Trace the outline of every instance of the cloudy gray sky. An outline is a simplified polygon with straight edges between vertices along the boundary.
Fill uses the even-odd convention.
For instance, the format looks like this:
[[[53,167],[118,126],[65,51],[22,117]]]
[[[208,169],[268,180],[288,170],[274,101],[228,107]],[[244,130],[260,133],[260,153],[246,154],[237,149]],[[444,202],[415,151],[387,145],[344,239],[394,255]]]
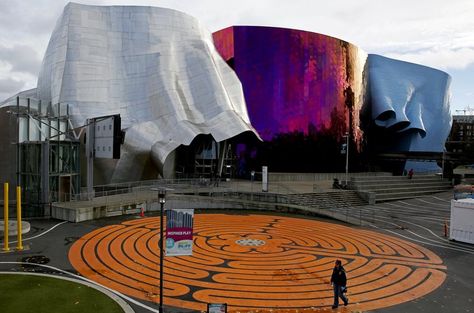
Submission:
[[[140,1],[78,0],[78,3],[102,5],[118,4],[159,6],[180,10],[198,18],[212,32],[231,25],[261,25],[294,28],[321,33],[343,39],[357,45],[369,53],[374,53],[438,68],[448,72],[453,78],[451,91],[452,97],[453,115],[468,106],[474,108],[474,1],[470,0],[313,0],[242,0],[236,1],[214,0],[170,0]],[[67,1],[61,0],[0,0],[0,101],[22,90],[35,87],[39,67],[52,30]]]

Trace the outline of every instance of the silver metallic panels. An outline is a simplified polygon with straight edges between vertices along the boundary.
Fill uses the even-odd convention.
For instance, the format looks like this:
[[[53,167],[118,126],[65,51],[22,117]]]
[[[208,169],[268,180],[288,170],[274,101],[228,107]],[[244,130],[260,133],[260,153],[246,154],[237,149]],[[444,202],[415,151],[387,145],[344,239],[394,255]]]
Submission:
[[[87,118],[120,113],[126,133],[121,160],[116,164],[111,180],[116,181],[140,179],[145,167],[135,162],[144,162],[151,155],[156,166],[161,169],[165,161],[172,151],[182,144],[188,145],[197,134],[212,134],[217,141],[225,140],[246,131],[253,131],[247,113],[241,85],[237,77],[215,50],[211,35],[195,18],[174,10],[151,7],[125,6],[90,6],[71,3],[66,6],[56,26],[47,49],[38,80],[37,97],[43,101],[70,104],[70,115],[74,126],[84,125]]]

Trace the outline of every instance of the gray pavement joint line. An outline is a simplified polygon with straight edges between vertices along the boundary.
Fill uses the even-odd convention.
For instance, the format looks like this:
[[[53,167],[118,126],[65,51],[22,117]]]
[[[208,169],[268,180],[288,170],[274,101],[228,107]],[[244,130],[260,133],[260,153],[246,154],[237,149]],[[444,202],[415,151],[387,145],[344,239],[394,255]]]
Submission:
[[[433,239],[428,238],[413,232],[409,230],[406,231],[417,237],[419,237],[428,241],[434,242],[439,244],[428,243],[430,242],[419,241],[409,237],[404,236],[400,234],[399,235],[414,241],[420,242],[425,244],[443,248],[457,251],[462,252],[466,252],[472,254],[474,254],[474,250],[458,246],[456,248],[449,245],[448,246]],[[375,218],[372,220],[376,220],[381,222],[384,223],[395,226],[400,228],[401,226],[395,223]],[[378,229],[382,229],[377,226],[373,225],[370,221],[366,221],[370,226]],[[397,234],[399,233],[393,232]]]
[[[445,208],[449,206],[443,203],[438,203],[426,201],[425,199],[415,199],[419,202],[421,202],[424,204],[411,204],[414,206],[420,206],[425,204],[429,204],[431,206],[431,210],[441,211],[445,212],[447,208]]]
[[[63,221],[53,226],[47,230],[39,234],[32,237],[26,238],[25,238],[21,241],[27,241],[38,238],[38,237],[42,236],[51,231],[57,227],[63,224],[68,223],[68,221]],[[17,243],[17,240],[13,240],[15,241],[8,241],[11,243]],[[0,243],[1,244],[3,245],[3,242]]]
[[[454,248],[448,245],[447,247],[445,244],[433,239],[428,238],[414,232],[410,230],[405,230],[409,233],[417,237],[424,239],[428,241],[433,242],[440,244],[435,246],[446,248],[448,249],[452,249]],[[389,224],[395,226],[399,228],[402,226],[388,221],[381,220],[379,219],[375,219],[375,220]],[[474,250],[466,249],[465,249],[462,247],[460,247],[458,251],[461,251],[470,253],[474,253]],[[430,244],[428,243],[424,242],[426,243],[424,244]]]
[[[414,225],[420,228],[424,229],[430,233],[434,236],[438,238],[442,241],[446,242],[450,242],[449,240],[440,236],[436,234],[430,229],[419,224],[404,220],[400,219],[398,219],[398,221],[413,225]],[[383,218],[385,217],[380,217]]]
[[[425,205],[416,204],[412,204],[400,201],[401,202],[395,203],[385,203],[386,206],[388,206],[402,209],[408,207],[406,206],[410,207],[410,210],[414,209],[418,212],[431,213],[447,213],[448,211],[445,206],[442,208],[435,208],[431,207],[429,208]],[[430,207],[434,205],[430,203]],[[403,204],[403,206],[401,205],[399,204]]]
[[[372,219],[373,218],[378,217],[382,217],[381,213],[390,214],[390,218],[395,219],[401,218],[399,217],[401,216],[408,217],[426,222],[427,222],[438,225],[443,225],[443,222],[450,219],[438,218],[433,218],[421,216],[403,214],[403,212],[397,212],[382,210],[361,209],[361,216],[364,217]]]
[[[421,211],[417,210],[417,211],[410,210],[410,213],[418,213],[416,214],[406,214],[409,213],[405,210],[402,210],[403,207],[389,208],[388,208],[381,206],[371,206],[366,208],[365,210],[370,210],[374,212],[385,212],[395,214],[403,214],[404,216],[417,217],[422,217],[428,219],[435,219],[432,217],[420,216],[420,214],[423,214],[430,213],[432,212],[425,211]],[[438,220],[442,221],[447,220],[445,219],[450,217],[446,215],[447,216],[436,215]]]
[[[451,201],[452,200],[448,200],[444,199],[434,196],[432,198],[436,199],[441,201],[450,203]]]
[[[155,313],[160,313],[160,311],[156,309],[150,307],[125,295],[121,293],[103,285],[96,282],[85,277],[80,276],[66,271],[52,266],[27,262],[14,262],[0,261],[0,264],[11,264],[22,265],[37,266],[46,268],[54,270],[73,277],[77,279],[82,280],[101,287],[130,302],[136,305]]]
[[[11,275],[29,275],[47,277],[53,277],[53,278],[65,280],[84,285],[99,291],[115,301],[123,310],[126,313],[134,313],[134,311],[127,302],[115,294],[106,289],[104,289],[98,285],[92,284],[86,281],[78,280],[80,279],[66,277],[48,274],[41,273],[23,272],[12,272],[0,271],[0,274]]]
[[[415,199],[419,202],[427,203],[428,204],[439,207],[446,207],[446,205],[445,204],[441,204],[436,202],[430,202],[424,199],[420,199],[422,198],[419,199]]]
[[[466,252],[464,253],[474,254],[474,251],[459,249],[456,248],[443,246],[435,244],[429,242],[425,242],[420,240],[415,239],[411,237],[406,236],[391,230],[379,228],[378,226],[372,224],[369,226],[371,226],[382,231],[385,231],[396,235],[403,238],[407,239],[407,240],[416,242],[428,245],[446,249],[452,250],[460,252]]]

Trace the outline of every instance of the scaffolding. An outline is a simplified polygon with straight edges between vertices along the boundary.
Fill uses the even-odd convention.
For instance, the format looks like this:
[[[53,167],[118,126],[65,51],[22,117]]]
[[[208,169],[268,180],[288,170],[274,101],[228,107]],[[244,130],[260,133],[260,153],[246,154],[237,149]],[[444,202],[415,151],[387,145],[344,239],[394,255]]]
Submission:
[[[3,165],[15,170],[16,183],[23,188],[22,198],[25,217],[37,217],[50,216],[50,203],[60,200],[68,200],[71,196],[80,192],[80,177],[79,140],[75,133],[69,118],[69,104],[58,104],[44,103],[33,98],[17,96],[8,103],[3,105],[0,114],[8,114],[7,118],[17,120],[8,122],[10,138],[6,142],[16,146],[15,160],[10,159],[8,163]]]

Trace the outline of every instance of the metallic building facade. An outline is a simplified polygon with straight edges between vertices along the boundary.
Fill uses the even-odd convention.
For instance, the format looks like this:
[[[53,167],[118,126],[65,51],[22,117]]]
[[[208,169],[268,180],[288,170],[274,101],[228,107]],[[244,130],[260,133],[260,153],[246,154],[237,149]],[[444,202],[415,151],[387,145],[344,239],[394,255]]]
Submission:
[[[359,120],[358,116],[365,98],[365,90],[363,72],[367,57],[366,53],[350,43],[331,37],[315,33],[297,30],[266,27],[233,26],[215,33],[214,38],[216,47],[226,61],[230,62],[244,86],[244,92],[250,117],[252,124],[264,140],[270,140],[281,133],[302,132],[305,136],[314,130],[333,130],[335,135],[343,136],[346,131],[353,130],[355,137],[360,136],[357,132]]]
[[[370,135],[374,138],[374,149],[381,151],[419,151],[442,152],[445,147],[445,143],[451,129],[452,121],[449,102],[450,98],[449,88],[451,79],[447,73],[433,68],[375,55],[369,55],[368,60],[371,102],[370,109],[370,117],[375,126]]]
[[[236,72],[244,87],[244,92],[251,123],[266,142],[266,147],[259,151],[259,155],[266,154],[272,156],[259,161],[267,163],[273,170],[290,171],[342,171],[344,164],[344,157],[340,152],[341,143],[345,142],[344,135],[349,132],[351,141],[350,148],[355,160],[362,150],[363,134],[360,127],[360,113],[367,100],[367,78],[364,69],[368,57],[365,52],[350,43],[331,37],[315,33],[290,29],[248,26],[233,26],[214,33],[214,40],[216,47],[223,57]]]
[[[65,8],[51,36],[38,79],[37,99],[53,103],[69,103],[70,115],[75,127],[83,126],[88,118],[120,113],[125,134],[121,157],[118,161],[102,160],[96,162],[97,172],[102,173],[101,182],[129,181],[155,177],[160,173],[166,177],[174,175],[174,150],[181,145],[189,145],[198,134],[210,134],[218,142],[231,138],[244,132],[253,132],[247,113],[241,85],[235,73],[221,58],[214,47],[211,34],[195,18],[180,12],[168,9],[136,6],[93,6],[69,3]]]
[[[350,171],[367,170],[367,153],[406,151],[442,151],[451,123],[449,104],[449,74],[423,66],[368,54],[354,45],[339,39],[311,32],[281,28],[250,26],[232,26],[211,35],[197,19],[180,12],[164,8],[132,6],[93,6],[69,3],[59,18],[50,40],[39,75],[37,88],[28,92],[28,97],[54,106],[67,105],[71,128],[82,128],[89,118],[117,114],[121,116],[124,139],[119,160],[99,159],[95,161],[96,184],[176,176],[183,164],[193,164],[197,158],[203,159],[201,167],[222,168],[213,163],[219,153],[237,164],[236,175],[244,176],[266,164],[273,171],[308,172],[333,172],[344,171],[345,156],[341,154],[341,146],[349,134]]]
[[[242,83],[251,123],[266,142],[259,154],[268,156],[261,161],[271,165],[272,169],[284,171],[342,171],[344,163],[339,151],[346,131],[350,136],[351,170],[368,170],[367,163],[372,156],[378,153],[416,151],[442,152],[451,124],[451,115],[449,105],[449,75],[441,71],[420,65],[391,59],[377,55],[369,55],[355,46],[342,40],[320,34],[297,30],[268,27],[244,26],[234,26],[219,31],[213,34],[216,47],[228,64],[233,67]]]

